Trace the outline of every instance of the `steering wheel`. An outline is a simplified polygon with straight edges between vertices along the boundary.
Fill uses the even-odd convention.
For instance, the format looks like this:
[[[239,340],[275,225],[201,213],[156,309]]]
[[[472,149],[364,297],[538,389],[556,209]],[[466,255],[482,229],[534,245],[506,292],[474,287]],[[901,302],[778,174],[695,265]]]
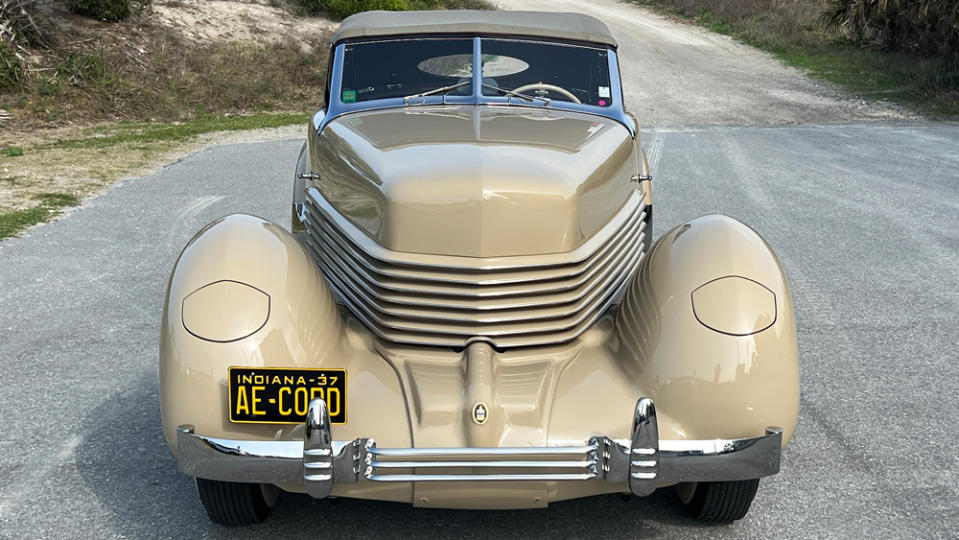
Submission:
[[[571,101],[577,104],[581,104],[581,101],[573,94],[569,91],[559,86],[538,82],[540,83],[534,83],[528,84],[512,89],[513,92],[519,93],[523,93],[530,90],[545,90],[561,94],[566,97]]]

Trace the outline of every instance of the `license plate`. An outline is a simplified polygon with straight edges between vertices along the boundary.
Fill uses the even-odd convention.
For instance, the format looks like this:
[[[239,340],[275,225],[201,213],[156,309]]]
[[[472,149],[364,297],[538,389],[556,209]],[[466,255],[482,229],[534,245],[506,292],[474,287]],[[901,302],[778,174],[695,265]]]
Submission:
[[[229,367],[229,385],[230,421],[236,423],[258,423],[281,424],[304,423],[309,403],[314,398],[325,399],[332,424],[346,424],[346,369],[304,369]]]

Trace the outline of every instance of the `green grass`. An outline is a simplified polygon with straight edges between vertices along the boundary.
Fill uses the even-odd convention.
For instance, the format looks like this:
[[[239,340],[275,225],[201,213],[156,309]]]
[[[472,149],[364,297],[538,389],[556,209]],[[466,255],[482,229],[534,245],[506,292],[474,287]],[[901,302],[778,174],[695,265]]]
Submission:
[[[716,0],[629,0],[661,12],[687,20],[712,31],[730,36],[744,43],[769,52],[786,64],[807,71],[810,76],[836,84],[864,97],[894,101],[932,118],[959,119],[959,62],[945,57],[921,56],[907,52],[886,51],[856,46],[839,35],[827,31],[818,23],[819,3],[812,0],[773,3],[744,0],[740,3],[727,3]]]
[[[931,118],[950,119],[959,119],[959,91],[955,79],[959,74],[959,70],[936,58],[918,58],[908,53],[880,52],[838,43],[830,46],[815,49],[757,44],[759,48],[766,50],[787,64],[807,71],[811,76],[837,84],[865,97],[876,99],[886,99],[906,106]]]
[[[58,193],[46,193],[36,196],[40,204],[34,207],[22,210],[0,213],[0,239],[10,237],[31,226],[49,219],[61,213],[63,207],[75,206],[80,203],[79,199],[73,195]]]
[[[703,9],[696,20],[698,24],[714,32],[726,35],[731,35],[733,32],[729,24],[719,18],[707,9]]]
[[[12,147],[6,147],[0,150],[0,155],[7,157],[18,157],[24,154],[22,147],[10,146]]]
[[[306,123],[310,115],[302,114],[280,114],[259,113],[245,116],[212,116],[198,118],[188,122],[160,123],[126,122],[93,128],[92,132],[100,134],[89,137],[57,141],[47,146],[54,148],[79,149],[107,147],[127,143],[146,144],[165,141],[170,142],[186,141],[203,134],[221,131],[232,131],[279,127]]]

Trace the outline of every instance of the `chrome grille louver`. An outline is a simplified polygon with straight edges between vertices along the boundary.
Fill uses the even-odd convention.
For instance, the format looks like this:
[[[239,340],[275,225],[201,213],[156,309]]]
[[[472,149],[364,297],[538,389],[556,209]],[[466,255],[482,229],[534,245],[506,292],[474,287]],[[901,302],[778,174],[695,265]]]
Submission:
[[[385,249],[334,210],[315,186],[310,188],[301,214],[306,226],[306,245],[321,268],[335,294],[379,337],[399,343],[461,347],[480,337],[501,348],[562,343],[578,337],[606,310],[627,284],[644,256],[645,210],[642,193],[634,192],[619,213],[594,236],[572,252],[546,255],[499,257],[489,259],[436,255],[406,254]]]

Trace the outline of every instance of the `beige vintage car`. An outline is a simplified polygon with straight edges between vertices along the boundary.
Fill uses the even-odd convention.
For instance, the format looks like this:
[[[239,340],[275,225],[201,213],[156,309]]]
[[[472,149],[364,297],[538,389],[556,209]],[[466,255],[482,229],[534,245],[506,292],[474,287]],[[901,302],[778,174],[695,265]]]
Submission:
[[[292,229],[249,215],[229,215],[206,226],[186,246],[172,271],[163,311],[160,378],[163,430],[182,471],[196,478],[200,499],[214,522],[245,525],[264,519],[281,491],[402,502],[429,508],[513,509],[545,507],[551,502],[609,493],[644,495],[674,485],[694,518],[725,523],[745,516],[762,477],[775,474],[797,421],[799,394],[796,333],[791,297],[781,265],[767,243],[752,228],[724,215],[707,215],[676,225],[652,244],[652,185],[636,121],[624,108],[616,41],[601,21],[577,14],[449,11],[360,14],[346,19],[332,37],[325,106],[312,117],[293,180]]]

